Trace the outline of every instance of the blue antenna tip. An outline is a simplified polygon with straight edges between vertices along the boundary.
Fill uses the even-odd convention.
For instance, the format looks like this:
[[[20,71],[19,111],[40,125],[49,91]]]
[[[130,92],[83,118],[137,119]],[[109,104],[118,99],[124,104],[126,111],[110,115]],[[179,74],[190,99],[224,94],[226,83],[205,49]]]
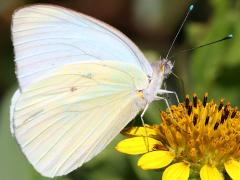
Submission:
[[[189,11],[192,11],[194,7],[194,5],[190,5],[189,7]]]
[[[229,38],[233,38],[233,34],[229,34],[228,36]]]

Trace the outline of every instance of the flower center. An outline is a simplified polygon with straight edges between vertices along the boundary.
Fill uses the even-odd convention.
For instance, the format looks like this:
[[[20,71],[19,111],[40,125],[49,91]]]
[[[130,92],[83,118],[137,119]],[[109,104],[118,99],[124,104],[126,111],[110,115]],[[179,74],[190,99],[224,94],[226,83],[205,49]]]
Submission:
[[[161,112],[162,123],[159,128],[162,135],[161,140],[170,150],[175,152],[177,159],[190,161],[193,166],[199,167],[205,164],[210,164],[223,169],[222,165],[231,158],[236,159],[240,159],[240,114],[236,107],[232,108],[229,102],[225,105],[222,99],[218,105],[213,101],[207,102],[208,97],[207,92],[201,102],[196,95],[193,95],[193,101],[190,101],[189,96],[186,96],[185,101],[177,106],[171,106],[172,115],[169,113]]]

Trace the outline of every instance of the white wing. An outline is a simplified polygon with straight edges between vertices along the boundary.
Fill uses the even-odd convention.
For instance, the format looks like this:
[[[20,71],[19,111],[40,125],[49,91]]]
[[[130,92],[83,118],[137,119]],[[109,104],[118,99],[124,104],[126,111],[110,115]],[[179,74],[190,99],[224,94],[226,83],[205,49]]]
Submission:
[[[13,126],[15,135],[24,153],[28,159],[33,165],[42,175],[50,177],[58,176],[66,174],[77,168],[100,152],[141,109],[145,102],[143,98],[137,95],[138,90],[145,89],[148,84],[147,76],[143,71],[130,64],[114,61],[109,61],[101,62],[85,62],[77,64],[66,65],[47,78],[32,84],[22,93],[16,102],[14,110],[14,115]]]
[[[13,119],[14,114],[14,110],[16,105],[16,103],[20,96],[20,90],[19,90],[15,91],[15,92],[11,100],[10,111],[10,129],[13,136],[14,134],[13,121],[14,117]]]
[[[84,15],[62,7],[47,5],[34,5],[16,11],[13,16],[12,29],[12,34],[15,52],[15,58],[17,70],[17,74],[21,89],[23,89],[34,81],[38,80],[43,75],[49,74],[56,69],[66,64],[73,63],[77,63],[88,60],[113,60],[125,62],[133,64],[141,68],[147,75],[152,76],[152,70],[150,65],[136,45],[120,32],[112,27],[91,17]]]

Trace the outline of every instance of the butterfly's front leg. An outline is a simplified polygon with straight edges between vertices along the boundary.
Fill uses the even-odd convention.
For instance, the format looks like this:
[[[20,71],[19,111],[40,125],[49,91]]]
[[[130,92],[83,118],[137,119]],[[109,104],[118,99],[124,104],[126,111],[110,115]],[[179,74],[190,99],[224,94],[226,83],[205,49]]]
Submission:
[[[169,110],[171,117],[173,118],[172,112],[170,110],[170,106],[167,99],[163,97],[159,96],[155,96],[155,100],[163,100],[166,104]]]
[[[159,95],[164,94],[174,94],[179,105],[180,102],[177,94],[175,91],[170,91],[163,89],[159,89],[157,92],[157,94],[161,94]]]

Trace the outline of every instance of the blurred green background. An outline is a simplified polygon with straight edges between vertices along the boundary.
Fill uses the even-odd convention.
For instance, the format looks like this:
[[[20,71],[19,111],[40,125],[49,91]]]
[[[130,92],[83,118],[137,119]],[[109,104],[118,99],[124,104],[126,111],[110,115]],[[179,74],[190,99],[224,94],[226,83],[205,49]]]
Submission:
[[[0,110],[0,180],[45,180],[46,178],[40,176],[30,165],[21,152],[14,138],[11,137],[9,127],[9,105],[12,94],[17,87],[16,78],[14,72],[14,58],[10,32],[11,16],[13,10],[27,4],[40,3],[49,3],[61,5],[88,14],[104,21],[119,29],[132,39],[144,52],[151,62],[161,57],[165,56],[175,34],[185,15],[188,5],[191,3],[195,4],[195,9],[191,14],[178,39],[171,55],[175,55],[172,59],[175,63],[174,72],[183,80],[184,84],[173,76],[170,76],[166,83],[169,90],[177,91],[181,99],[184,97],[184,91],[189,94],[196,92],[201,98],[204,92],[209,92],[209,97],[218,99],[224,97],[226,101],[231,101],[232,105],[240,106],[240,49],[239,45],[240,39],[240,0],[201,0],[197,1],[161,0],[66,0],[58,1],[48,0],[44,1],[30,0],[0,0],[0,97],[1,101]],[[64,180],[76,179],[87,180],[99,180],[103,179],[112,180],[135,179],[143,180],[160,179],[161,175],[160,171],[142,171],[136,165],[138,157],[126,156],[115,151],[114,146],[122,137],[120,134],[103,152],[91,161],[67,176],[55,179]],[[159,114],[159,110],[164,110],[165,106],[158,103],[153,103],[145,118],[148,123],[157,123],[160,121]],[[182,50],[192,48],[224,37],[231,33],[235,36],[232,40],[223,42],[191,52],[185,53],[176,53]]]

